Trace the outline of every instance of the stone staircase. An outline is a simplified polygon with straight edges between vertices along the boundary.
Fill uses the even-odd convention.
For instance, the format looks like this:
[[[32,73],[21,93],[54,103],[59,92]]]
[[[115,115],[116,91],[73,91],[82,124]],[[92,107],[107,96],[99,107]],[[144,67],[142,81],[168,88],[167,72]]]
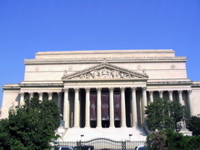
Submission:
[[[57,133],[62,137],[57,140],[62,141],[78,141],[80,140],[85,141],[97,138],[106,138],[119,141],[125,140],[138,141],[145,141],[147,135],[144,129],[139,127],[132,127],[130,128],[73,128],[58,130],[59,132],[60,130],[60,135],[58,131]]]

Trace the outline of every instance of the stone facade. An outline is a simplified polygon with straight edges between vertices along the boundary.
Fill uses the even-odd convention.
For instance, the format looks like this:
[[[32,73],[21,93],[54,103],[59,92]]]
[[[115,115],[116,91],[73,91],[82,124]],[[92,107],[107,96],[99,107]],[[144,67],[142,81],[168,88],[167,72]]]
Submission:
[[[19,84],[7,84],[3,86],[3,95],[2,118],[8,117],[8,111],[11,106],[22,105],[25,99],[35,96],[42,100],[46,100],[50,99],[56,101],[64,120],[65,124],[64,128],[68,130],[74,128],[128,128],[140,127],[144,125],[144,107],[155,99],[160,97],[169,100],[178,101],[190,110],[191,115],[200,114],[200,96],[200,82],[193,82],[187,77],[186,62],[186,57],[176,57],[174,50],[106,50],[102,51],[73,51],[51,52],[40,52],[36,53],[35,59],[25,59],[25,73],[24,80]],[[96,119],[91,119],[92,111],[94,107]],[[119,119],[116,119],[116,111],[119,111]],[[108,115],[107,119],[103,120],[103,115]],[[95,97],[96,104],[90,100]],[[119,110],[116,109],[119,104]]]

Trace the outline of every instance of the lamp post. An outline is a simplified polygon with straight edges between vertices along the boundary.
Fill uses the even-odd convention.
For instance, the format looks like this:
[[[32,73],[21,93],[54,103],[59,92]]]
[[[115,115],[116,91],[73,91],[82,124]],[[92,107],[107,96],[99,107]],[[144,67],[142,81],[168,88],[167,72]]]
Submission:
[[[84,135],[80,135],[81,137],[80,141],[83,139],[81,138],[85,136]]]
[[[79,147],[80,145],[80,150],[82,149],[82,144],[81,141],[83,136],[84,138],[84,135],[80,135],[80,140]]]
[[[131,141],[131,138],[132,134],[129,134],[129,141]]]

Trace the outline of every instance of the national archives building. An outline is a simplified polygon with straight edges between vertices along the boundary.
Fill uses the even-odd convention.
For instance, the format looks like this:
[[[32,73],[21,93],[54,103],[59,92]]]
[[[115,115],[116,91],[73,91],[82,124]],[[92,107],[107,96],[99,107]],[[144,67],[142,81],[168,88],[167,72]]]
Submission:
[[[177,101],[189,109],[191,115],[195,115],[200,114],[200,82],[191,81],[187,76],[186,61],[186,57],[180,57],[175,55],[175,51],[171,50],[100,50],[96,51],[68,51],[40,52],[36,53],[34,59],[25,59],[25,70],[24,81],[18,84],[7,84],[3,86],[3,101],[1,118],[8,118],[8,111],[11,106],[23,105],[25,99],[29,99],[36,96],[40,101],[51,100],[56,102],[59,108],[64,124],[62,135],[63,139],[67,139],[74,140],[78,138],[79,134],[85,134],[85,139],[90,139],[96,137],[109,137],[110,132],[118,134],[119,138],[133,134],[135,139],[143,135],[141,127],[145,126],[144,121],[144,115],[145,107],[156,99],[161,98],[173,101]]]

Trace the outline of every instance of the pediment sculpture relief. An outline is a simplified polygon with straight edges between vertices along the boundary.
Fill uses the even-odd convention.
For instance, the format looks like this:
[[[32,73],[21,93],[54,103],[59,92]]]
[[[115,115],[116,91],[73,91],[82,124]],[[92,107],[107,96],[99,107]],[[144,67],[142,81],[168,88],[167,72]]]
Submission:
[[[124,78],[137,78],[137,77],[131,74],[120,71],[114,70],[107,68],[103,68],[95,70],[94,70],[78,76],[76,76],[73,78],[71,79],[109,79]]]

